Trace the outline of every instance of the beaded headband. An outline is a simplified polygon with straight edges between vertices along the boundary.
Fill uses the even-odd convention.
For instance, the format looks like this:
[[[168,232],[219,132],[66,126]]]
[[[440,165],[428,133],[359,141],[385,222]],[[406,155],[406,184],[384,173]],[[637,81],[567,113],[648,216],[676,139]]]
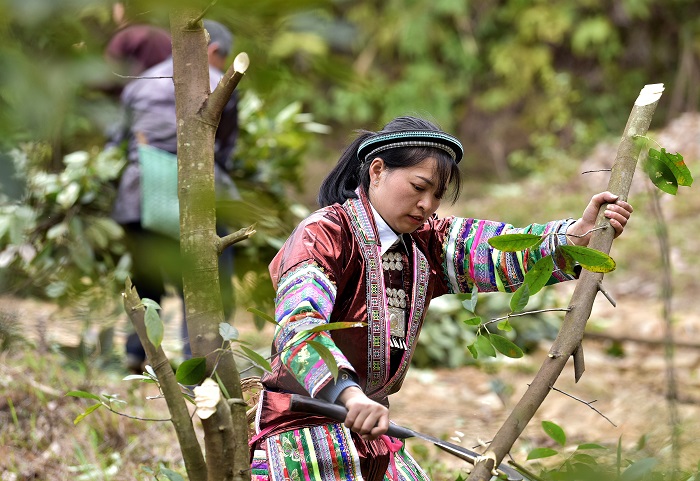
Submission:
[[[358,159],[363,163],[378,153],[392,148],[409,147],[428,147],[440,149],[448,153],[456,163],[460,162],[463,156],[463,149],[461,143],[455,137],[441,132],[433,131],[399,131],[383,134],[378,134],[362,142],[358,149],[357,154]]]

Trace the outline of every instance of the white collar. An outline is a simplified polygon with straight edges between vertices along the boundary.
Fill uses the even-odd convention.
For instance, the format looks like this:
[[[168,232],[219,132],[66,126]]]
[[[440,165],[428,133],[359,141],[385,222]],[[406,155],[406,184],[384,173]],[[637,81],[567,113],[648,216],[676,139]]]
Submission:
[[[392,247],[400,237],[396,234],[370,203],[370,205],[373,215],[379,236],[381,246],[380,255],[382,255]]]

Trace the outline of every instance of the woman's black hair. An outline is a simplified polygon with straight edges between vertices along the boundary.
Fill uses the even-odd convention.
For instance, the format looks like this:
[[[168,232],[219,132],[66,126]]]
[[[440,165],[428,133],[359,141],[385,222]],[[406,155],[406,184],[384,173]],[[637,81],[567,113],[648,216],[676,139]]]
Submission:
[[[360,186],[368,193],[370,180],[369,175],[370,162],[361,162],[357,157],[357,152],[361,143],[375,135],[401,131],[418,130],[442,132],[437,126],[426,120],[409,116],[395,118],[378,132],[360,130],[356,139],[349,145],[341,156],[337,164],[321,184],[318,199],[319,205],[323,207],[337,203],[342,204],[348,199],[357,197],[355,190]],[[457,164],[448,153],[441,149],[432,147],[398,147],[386,150],[376,155],[381,158],[388,169],[405,168],[417,165],[428,157],[434,157],[437,162],[437,196],[442,197],[450,186],[451,192],[450,200],[454,203],[459,196],[461,188],[461,178]]]

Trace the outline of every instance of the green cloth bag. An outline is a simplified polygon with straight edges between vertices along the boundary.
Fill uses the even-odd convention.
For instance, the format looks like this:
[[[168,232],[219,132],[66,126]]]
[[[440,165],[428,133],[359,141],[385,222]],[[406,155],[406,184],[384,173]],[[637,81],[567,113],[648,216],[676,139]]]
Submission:
[[[138,152],[141,174],[140,182],[141,186],[141,223],[143,228],[162,234],[175,239],[179,239],[180,229],[178,191],[178,172],[176,155],[148,145],[139,145]]]

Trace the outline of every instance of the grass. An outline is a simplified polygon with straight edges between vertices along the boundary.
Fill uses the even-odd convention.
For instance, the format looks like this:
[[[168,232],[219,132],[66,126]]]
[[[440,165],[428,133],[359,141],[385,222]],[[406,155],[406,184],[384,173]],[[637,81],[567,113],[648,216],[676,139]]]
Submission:
[[[158,471],[160,464],[182,471],[179,451],[170,423],[156,423],[133,420],[113,414],[104,409],[99,409],[77,425],[73,424],[74,419],[90,405],[92,401],[64,396],[68,391],[79,389],[97,394],[104,393],[115,394],[128,401],[122,410],[138,417],[162,417],[165,408],[162,400],[146,401],[145,396],[157,394],[153,387],[120,381],[126,373],[117,371],[101,371],[86,379],[84,370],[66,368],[66,359],[61,353],[49,352],[37,355],[36,351],[20,347],[3,352],[0,356],[2,371],[0,381],[0,472],[6,473],[2,479],[41,479],[115,480],[155,479],[142,470],[146,468]]]

